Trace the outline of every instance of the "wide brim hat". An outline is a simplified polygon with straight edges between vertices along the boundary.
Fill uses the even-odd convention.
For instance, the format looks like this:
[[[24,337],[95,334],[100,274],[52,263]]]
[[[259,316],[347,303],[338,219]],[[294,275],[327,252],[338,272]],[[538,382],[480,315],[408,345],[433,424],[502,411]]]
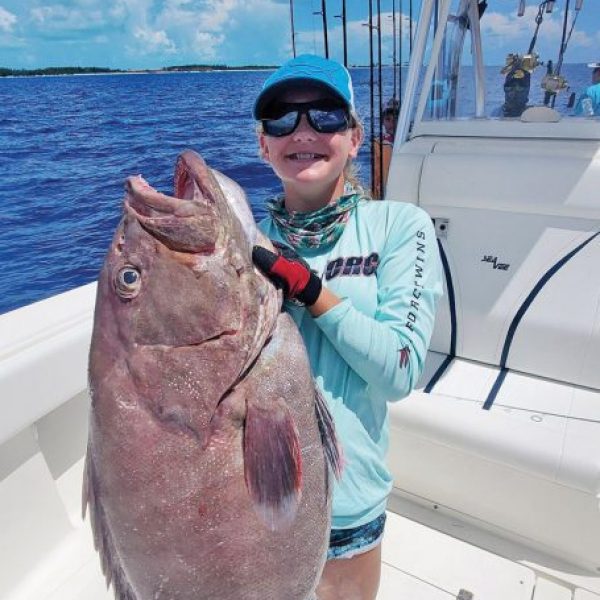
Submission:
[[[256,120],[263,118],[265,110],[273,99],[285,90],[296,87],[301,89],[305,85],[309,85],[319,87],[338,98],[347,106],[350,111],[354,111],[354,96],[351,78],[347,69],[341,64],[336,61],[324,58],[316,55],[303,54],[285,63],[268,77],[253,106],[253,115]]]

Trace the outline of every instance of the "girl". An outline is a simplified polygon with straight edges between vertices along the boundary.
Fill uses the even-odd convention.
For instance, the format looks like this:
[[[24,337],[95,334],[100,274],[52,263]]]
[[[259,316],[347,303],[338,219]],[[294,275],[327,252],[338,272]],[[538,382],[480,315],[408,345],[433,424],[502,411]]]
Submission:
[[[332,413],[345,461],[341,480],[334,487],[328,559],[317,589],[318,600],[375,600],[379,584],[381,565],[380,544],[384,529],[386,501],[393,484],[385,460],[388,443],[387,402],[399,400],[411,392],[421,373],[433,326],[435,304],[442,291],[438,251],[431,220],[425,212],[410,203],[370,201],[349,173],[349,163],[356,158],[364,133],[355,111],[352,84],[348,71],[337,62],[312,55],[302,55],[286,63],[267,79],[254,105],[254,116],[261,124],[259,140],[261,154],[281,180],[284,194],[268,203],[268,216],[260,225],[263,233],[287,249],[278,255],[256,246],[253,255],[256,265],[286,292],[287,307],[303,336],[314,375]]]

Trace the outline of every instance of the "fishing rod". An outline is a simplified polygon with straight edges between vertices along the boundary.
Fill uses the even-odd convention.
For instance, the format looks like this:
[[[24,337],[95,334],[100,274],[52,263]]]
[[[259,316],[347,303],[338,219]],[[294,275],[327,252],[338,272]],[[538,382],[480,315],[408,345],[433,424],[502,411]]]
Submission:
[[[294,18],[294,11],[293,0],[290,0],[290,18],[291,32],[291,36],[293,56],[295,59],[296,55],[295,35]]]
[[[413,0],[409,0],[409,55],[412,56],[413,42]]]
[[[343,54],[344,66],[348,67],[347,44],[347,21],[346,4],[346,0],[343,0],[342,5],[342,15],[343,37]]]
[[[565,48],[565,44],[567,32],[568,16],[570,5],[570,0],[566,0],[566,3],[564,13],[561,42],[558,62],[556,70],[553,74],[555,77],[559,77],[563,59]],[[556,93],[551,94],[551,108],[554,108],[556,99]],[[546,96],[550,93],[546,90],[544,103],[547,105]]]
[[[396,50],[397,46],[396,33],[396,5],[395,0],[392,0],[392,32],[393,50],[392,54],[393,76],[392,97],[394,101],[396,97],[397,73],[397,57]]]
[[[379,161],[380,185],[380,197],[383,198],[385,193],[384,188],[385,184],[384,179],[385,179],[383,169],[383,147],[380,142],[383,140],[383,126],[381,117],[383,109],[382,71],[382,42],[381,19],[381,7],[380,0],[377,0],[377,31],[378,53],[378,121],[378,131],[380,144]]]
[[[322,0],[322,10],[321,10],[323,22],[324,45],[325,49],[325,58],[329,58],[328,34],[327,18],[326,7],[326,0]]]
[[[375,153],[375,139],[374,122],[375,118],[374,111],[374,68],[373,45],[373,5],[372,0],[369,0],[369,20],[367,25],[369,29],[369,57],[370,79],[370,137],[371,143],[370,147],[371,153],[371,186],[374,191],[375,188],[375,163],[374,159]]]
[[[398,36],[399,52],[398,62],[399,66],[398,75],[398,95],[399,105],[402,101],[402,77],[403,55],[402,49],[403,49],[402,35],[403,31],[403,22],[404,18],[403,11],[403,0],[399,0],[399,12],[400,16],[399,23],[399,32]]]
[[[561,73],[564,57],[579,14],[583,5],[583,0],[576,0],[574,10],[574,15],[569,32],[567,32],[570,4],[570,0],[565,0],[565,6],[563,20],[561,41],[556,70],[553,67],[553,63],[550,59],[547,63],[547,69],[546,74],[542,79],[541,86],[544,91],[544,105],[554,108],[558,92],[559,92],[569,87],[566,78]],[[545,7],[546,13],[551,13],[554,7],[555,0],[543,0],[538,7],[538,13],[536,17],[536,29],[529,47],[528,56],[522,58],[533,58],[533,68],[529,69],[531,71],[539,64],[540,64],[533,52],[537,38],[538,31],[543,20],[543,11]],[[524,0],[521,0],[519,11],[519,17],[524,13]]]
[[[346,0],[342,0],[342,15],[334,15],[334,18],[339,18],[342,20],[343,42],[343,63],[346,68],[348,66],[347,45],[347,26],[346,19],[347,21],[346,8]]]
[[[324,42],[324,48],[325,58],[329,58],[328,34],[327,27],[326,1],[327,0],[321,0],[321,11],[313,11],[313,15],[321,15],[322,17],[323,36]]]
[[[556,69],[554,76],[559,79],[565,54],[578,17],[583,4],[583,0],[576,0],[574,10],[574,14],[568,34],[566,33],[569,7],[569,0],[567,0],[563,22],[563,28],[560,51]],[[554,108],[556,97],[556,93],[552,95],[551,107]],[[566,86],[566,80],[565,82],[565,88]]]

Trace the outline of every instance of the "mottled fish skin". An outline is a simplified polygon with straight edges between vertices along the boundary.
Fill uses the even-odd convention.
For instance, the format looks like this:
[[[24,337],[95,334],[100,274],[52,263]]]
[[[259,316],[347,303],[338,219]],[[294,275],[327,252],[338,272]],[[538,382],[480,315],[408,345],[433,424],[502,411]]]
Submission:
[[[174,198],[156,192],[140,176],[128,179],[124,211],[99,279],[89,367],[89,381],[92,403],[83,496],[84,508],[88,507],[103,570],[118,600],[305,600],[312,597],[325,559],[330,522],[330,472],[323,446],[335,447],[329,420],[325,428],[314,410],[318,399],[302,340],[290,317],[280,311],[281,295],[251,264],[252,226],[239,218],[240,188],[219,182],[197,154],[187,151],[176,162]]]

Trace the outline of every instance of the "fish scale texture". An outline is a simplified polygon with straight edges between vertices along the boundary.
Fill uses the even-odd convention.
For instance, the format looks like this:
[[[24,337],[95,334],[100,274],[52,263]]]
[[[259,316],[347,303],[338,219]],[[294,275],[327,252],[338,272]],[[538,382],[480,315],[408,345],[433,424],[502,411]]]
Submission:
[[[228,198],[205,165],[193,154],[177,166],[175,189],[186,189],[185,250],[177,247],[177,199],[156,197],[154,189],[131,183],[124,215],[100,276],[90,359],[90,387],[92,403],[84,492],[104,572],[118,600],[305,600],[312,598],[325,558],[330,522],[329,469],[324,453],[322,433],[315,408],[315,389],[304,347],[292,320],[280,310],[280,295],[251,264],[247,234],[229,206],[245,199]],[[297,435],[301,466],[300,494],[282,502],[274,514],[290,518],[269,521],[248,489],[246,470],[249,464],[245,439],[276,435],[291,422],[285,436],[272,440],[272,448]],[[273,457],[261,457],[259,443],[257,468],[274,489],[287,474]],[[251,408],[261,415],[259,436],[249,436]],[[124,268],[139,271],[140,277],[118,278]],[[195,202],[198,206],[199,234],[194,234]],[[217,244],[207,252],[211,226]],[[166,212],[169,231],[159,230]]]

